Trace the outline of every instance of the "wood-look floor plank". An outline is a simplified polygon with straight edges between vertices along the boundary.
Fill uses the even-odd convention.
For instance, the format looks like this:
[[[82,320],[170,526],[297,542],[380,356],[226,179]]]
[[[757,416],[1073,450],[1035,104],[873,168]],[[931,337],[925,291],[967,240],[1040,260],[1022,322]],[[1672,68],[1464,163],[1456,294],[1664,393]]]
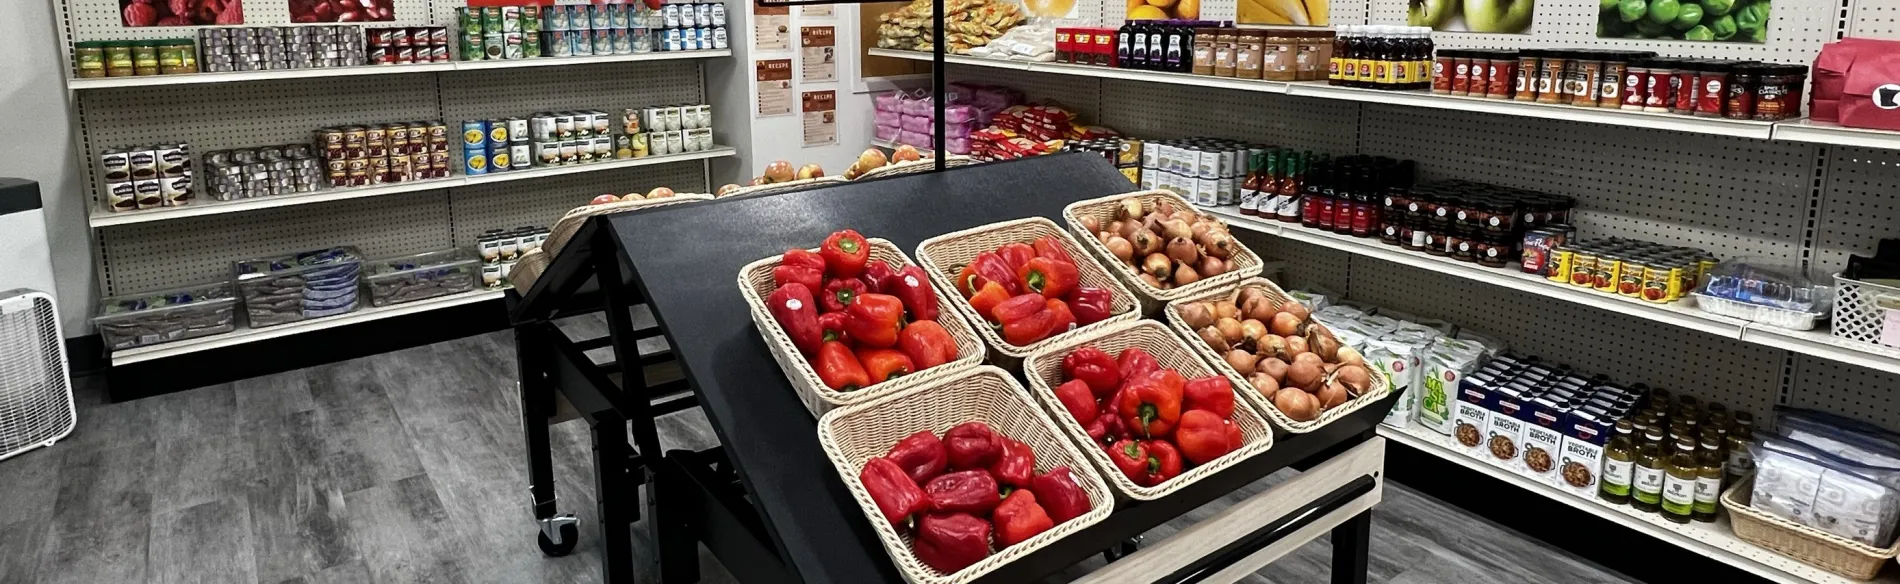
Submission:
[[[158,513],[153,517],[151,543],[148,560],[150,573],[147,579],[157,584],[249,584],[256,580],[249,510],[248,504],[242,498],[225,498],[174,511]]]
[[[74,447],[56,444],[54,448],[41,448],[19,454],[0,463],[0,504],[0,525],[28,522],[43,522],[51,518],[59,491],[60,466],[65,453]]]
[[[283,416],[279,423],[259,426],[258,431],[248,435],[257,471],[246,498],[251,518],[257,580],[266,583],[285,581],[351,562],[360,563],[360,556],[349,533],[349,518],[342,488],[327,477],[320,411],[306,410]]]
[[[346,497],[354,543],[362,555],[376,584],[448,584],[487,581],[471,569],[468,542],[453,528],[451,518],[443,506],[433,483],[427,475],[419,474],[392,482],[349,493]]]
[[[152,506],[152,495],[146,491],[144,480],[155,466],[155,447],[151,441],[139,441],[108,448],[92,449],[68,449],[64,454],[50,540],[40,557],[36,574],[41,582],[60,583],[141,582],[145,580]]]
[[[47,546],[51,522],[39,520],[25,520],[11,523],[0,523],[0,582],[37,582],[38,562]]]

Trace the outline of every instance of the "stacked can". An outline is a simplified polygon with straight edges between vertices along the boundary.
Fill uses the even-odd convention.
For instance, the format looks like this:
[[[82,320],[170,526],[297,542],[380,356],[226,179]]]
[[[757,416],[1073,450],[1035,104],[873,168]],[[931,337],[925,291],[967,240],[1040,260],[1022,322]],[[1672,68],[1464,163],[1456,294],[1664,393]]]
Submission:
[[[1120,137],[1066,141],[1061,151],[1089,152],[1102,156],[1113,164],[1132,183],[1139,184],[1142,176],[1141,160],[1144,148],[1143,141],[1137,139]]]
[[[1240,185],[1244,181],[1249,151],[1259,147],[1236,141],[1211,138],[1189,138],[1173,140],[1151,141],[1143,144],[1141,173],[1139,179],[1142,188],[1169,190],[1198,205],[1210,206],[1239,204]]]
[[[100,155],[98,160],[104,184],[102,199],[109,211],[115,212],[162,207],[185,206],[191,201],[193,177],[190,152],[187,145],[179,143],[109,149]]]
[[[649,26],[654,30],[659,31],[655,51],[710,50],[728,48],[728,43],[724,5],[720,3],[670,3],[662,6],[657,19],[649,19]]]
[[[392,28],[368,28],[366,34],[368,64],[383,65],[437,62],[450,62],[450,57],[447,45],[448,35],[446,27],[392,27]]]
[[[614,138],[609,113],[593,110],[588,111],[536,112],[527,119],[528,137],[532,165],[551,166],[575,164],[615,159]]]
[[[457,13],[460,32],[460,51],[462,60],[506,60],[541,57],[541,12],[535,7],[511,6],[458,8]]]
[[[200,69],[207,72],[251,71],[356,66],[367,63],[364,29],[358,26],[338,25],[271,27],[204,28],[199,31]]]
[[[1554,282],[1566,282],[1574,286],[1659,303],[1673,302],[1696,290],[1719,262],[1714,255],[1700,249],[1666,245],[1645,241],[1612,237],[1571,242],[1555,246],[1545,269],[1546,278]]]
[[[483,261],[482,280],[486,288],[499,288],[508,284],[508,277],[516,261],[527,252],[539,247],[549,237],[550,229],[524,226],[508,230],[495,229],[487,231],[478,236],[477,249]]]
[[[450,175],[447,126],[439,121],[416,121],[323,128],[316,131],[316,142],[321,151],[325,179],[331,187],[357,187],[432,179],[446,178]]]
[[[313,156],[309,144],[288,144],[275,146],[207,152],[204,156],[206,194],[213,199],[226,201],[276,195],[314,192],[324,187],[322,163]]]
[[[712,148],[712,110],[707,104],[647,107],[642,110],[640,116],[646,133],[629,136],[636,156],[642,151],[655,155],[669,155],[708,150]]]

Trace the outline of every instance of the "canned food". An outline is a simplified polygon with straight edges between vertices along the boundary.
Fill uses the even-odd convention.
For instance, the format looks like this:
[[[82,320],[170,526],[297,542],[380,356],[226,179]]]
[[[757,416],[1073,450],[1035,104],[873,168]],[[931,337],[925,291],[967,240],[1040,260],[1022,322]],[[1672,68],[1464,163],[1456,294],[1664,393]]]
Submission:
[[[553,118],[555,131],[553,137],[563,140],[567,140],[576,136],[576,128],[575,117],[569,113],[564,112],[554,114]]]
[[[155,180],[137,180],[132,182],[137,208],[141,209],[154,208],[162,206],[163,200],[161,181]]]
[[[575,30],[569,31],[568,40],[569,52],[571,56],[589,56],[593,55],[593,44],[592,37],[593,31],[587,30]]]
[[[591,33],[592,48],[592,55],[609,55],[613,54],[613,44],[611,30],[603,28],[598,28]]]
[[[537,32],[523,32],[522,36],[521,51],[523,58],[538,58],[543,56],[541,33]]]
[[[614,158],[614,154],[613,141],[611,136],[599,135],[590,139],[590,151],[594,160],[599,161],[610,160]]]
[[[450,173],[450,153],[445,150],[436,150],[430,153],[431,161],[430,170],[432,178],[447,178]]]
[[[1597,291],[1615,293],[1622,272],[1625,256],[1619,253],[1604,252],[1598,255],[1595,267],[1592,273],[1592,285]]]
[[[464,148],[464,174],[474,176],[487,174],[489,165],[486,150],[480,146],[470,146]]]
[[[1653,264],[1645,267],[1643,274],[1640,295],[1643,300],[1658,303],[1668,302],[1680,296],[1680,268],[1662,264]]]
[[[630,31],[623,28],[617,28],[609,31],[609,44],[611,48],[611,53],[617,55],[628,55],[634,53],[634,49]]]
[[[1575,248],[1570,255],[1568,280],[1573,286],[1582,287],[1594,287],[1595,274],[1599,259],[1595,251],[1582,248]]]
[[[600,111],[591,111],[589,114],[589,125],[593,135],[600,136],[606,136],[611,134],[611,120],[608,113]]]
[[[645,133],[651,154],[656,156],[674,154],[668,149],[665,137],[665,132],[659,131]]]
[[[523,170],[533,167],[534,159],[531,146],[529,142],[523,141],[511,143],[508,148],[509,156],[509,162],[512,170]]]
[[[104,201],[108,210],[116,212],[137,209],[136,194],[136,186],[133,181],[128,180],[107,183],[104,193]]]
[[[564,31],[548,31],[543,34],[544,49],[542,54],[552,57],[568,57],[573,55],[571,38],[572,32]]]
[[[499,173],[511,170],[512,166],[510,149],[506,144],[496,148],[491,148],[488,152],[488,173]]]
[[[566,31],[570,29],[570,23],[566,6],[548,6],[540,8],[542,15],[540,28],[544,31]]]
[[[681,131],[675,130],[666,133],[667,146],[670,153],[676,154],[684,152],[683,135]]]
[[[560,142],[546,141],[541,141],[534,144],[534,155],[537,162],[540,166],[550,167],[562,164],[561,147]]]
[[[1623,259],[1618,273],[1614,292],[1619,295],[1630,297],[1642,297],[1645,286],[1646,270],[1654,264],[1651,262],[1661,262],[1642,255],[1632,255]]]
[[[528,119],[522,118],[507,118],[506,123],[507,132],[505,142],[527,142],[530,138],[530,123]]]
[[[486,144],[489,129],[488,122],[483,120],[468,120],[463,123],[463,142],[464,150],[483,148]]]
[[[614,157],[617,159],[628,159],[634,157],[632,147],[633,140],[631,135],[625,134],[614,135]]]
[[[102,175],[108,181],[123,181],[131,179],[130,153],[120,149],[109,149],[100,155],[99,162]]]
[[[524,58],[523,47],[523,34],[518,32],[503,33],[503,59],[520,59]]]
[[[572,164],[580,162],[580,142],[573,140],[565,140],[560,142],[560,159],[562,164]]]

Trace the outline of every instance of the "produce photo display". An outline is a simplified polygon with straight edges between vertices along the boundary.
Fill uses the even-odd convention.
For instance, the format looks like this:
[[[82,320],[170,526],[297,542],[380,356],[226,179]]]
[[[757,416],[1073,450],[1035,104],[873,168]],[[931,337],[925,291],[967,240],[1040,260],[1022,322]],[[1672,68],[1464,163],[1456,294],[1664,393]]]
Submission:
[[[1125,16],[1127,20],[1163,20],[1176,19],[1193,20],[1201,17],[1200,0],[1129,0],[1126,6]]]
[[[1414,26],[1427,26],[1437,31],[1513,34],[1530,34],[1535,8],[1535,0],[1408,0],[1408,24]]]
[[[386,22],[395,20],[394,0],[286,0],[293,23],[366,22]],[[515,4],[535,4],[530,2],[516,2]]]
[[[1237,22],[1243,24],[1285,25],[1306,26],[1330,26],[1330,0],[1239,0],[1237,8]]]
[[[1717,42],[1765,42],[1770,10],[1769,0],[1601,0],[1597,34],[1598,38],[1633,38]]]
[[[241,0],[119,0],[122,20],[126,27],[225,25],[236,25],[244,23]]]

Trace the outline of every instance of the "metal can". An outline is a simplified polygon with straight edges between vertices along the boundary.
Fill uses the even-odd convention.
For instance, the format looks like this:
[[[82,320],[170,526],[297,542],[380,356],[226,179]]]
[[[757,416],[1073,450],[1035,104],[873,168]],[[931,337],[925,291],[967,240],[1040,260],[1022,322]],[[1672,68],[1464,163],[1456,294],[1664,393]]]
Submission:
[[[557,131],[553,114],[546,112],[537,112],[529,117],[529,136],[533,142],[545,142],[554,139]]]
[[[504,48],[503,59],[520,59],[525,58],[523,54],[523,35],[519,32],[512,32],[508,33],[503,33]]]
[[[464,147],[464,174],[474,176],[487,174],[489,165],[486,149],[480,146]]]
[[[663,27],[669,29],[676,29],[682,26],[680,12],[680,6],[676,4],[664,4],[661,9]]]
[[[489,128],[488,122],[484,120],[468,120],[463,122],[463,150],[482,149],[487,143]]]
[[[510,142],[525,142],[530,140],[530,121],[526,118],[507,118],[505,121],[507,132],[505,141]]]
[[[348,180],[347,167],[348,161],[343,159],[332,159],[326,161],[326,177],[331,187],[341,187],[348,186]]]
[[[597,135],[590,139],[590,151],[595,161],[604,161],[614,159],[614,153],[612,137],[605,135]]]
[[[524,6],[519,19],[519,28],[522,33],[538,32],[543,29],[542,16],[541,10],[537,7],[529,6]]]
[[[676,154],[684,152],[684,139],[681,131],[675,130],[666,133],[667,145],[670,152]]]
[[[534,154],[537,165],[548,167],[559,165],[563,163],[560,143],[553,141],[539,141],[534,144]]]
[[[369,184],[368,173],[370,165],[368,159],[360,158],[352,158],[347,161],[347,185],[355,187],[366,186]]]
[[[612,28],[613,24],[612,10],[619,5],[604,5],[597,4],[588,6],[589,23],[591,28],[595,30],[604,30]]]
[[[593,56],[593,45],[592,36],[595,31],[587,30],[575,30],[569,32],[569,51],[572,56]]]
[[[388,175],[390,158],[386,157],[374,157],[368,159],[367,179],[369,184],[380,184],[384,183]]]
[[[447,178],[450,174],[450,153],[446,150],[436,150],[430,153],[431,159],[431,164],[430,169],[432,178]]]
[[[505,58],[506,48],[506,38],[503,33],[495,32],[483,34],[483,55],[485,60],[499,60]]]
[[[501,27],[502,32],[521,32],[522,6],[503,6],[501,9]]]
[[[506,143],[499,146],[490,148],[487,153],[488,157],[488,172],[492,174],[504,172],[510,170],[512,166],[510,149]]]
[[[573,164],[580,161],[580,142],[575,140],[564,140],[560,142],[560,156],[561,164]]]
[[[613,50],[612,31],[608,29],[596,29],[591,34],[591,38],[592,44],[591,49],[593,55],[603,56],[613,54]]]
[[[554,57],[567,57],[572,56],[571,31],[544,31],[543,38],[544,48],[542,52],[545,56]]]
[[[609,115],[605,112],[596,110],[589,112],[589,117],[590,127],[593,135],[600,136],[611,135],[611,120]]]
[[[384,181],[390,183],[405,182],[412,179],[411,156],[405,153],[392,153],[388,158]]]
[[[524,170],[532,167],[534,162],[534,157],[531,151],[532,150],[529,142],[521,141],[523,142],[514,142],[509,145],[509,161],[512,169],[517,170]]]
[[[447,126],[444,122],[438,121],[426,122],[427,126],[428,145],[432,151],[446,151],[448,142],[446,131]]]
[[[104,192],[104,201],[108,210],[113,212],[133,210],[137,209],[136,196],[136,186],[133,181],[127,180],[107,183]]]
[[[628,29],[620,28],[610,30],[610,44],[612,53],[618,55],[624,55],[633,54],[634,50],[632,40]]]
[[[548,6],[540,8],[542,15],[540,28],[544,31],[567,31],[571,28],[567,10],[565,6]]]
[[[481,33],[483,29],[481,7],[457,7],[455,11],[458,29],[466,33]],[[224,30],[222,29],[203,29],[208,30]]]
[[[538,58],[542,57],[544,52],[542,48],[541,33],[537,32],[523,32],[522,35],[521,52],[524,58]]]
[[[1594,250],[1582,247],[1573,247],[1569,256],[1567,280],[1571,285],[1578,287],[1594,287],[1594,273],[1597,269],[1598,257]]]
[[[650,153],[655,156],[673,154],[666,146],[665,132],[661,131],[651,131],[646,134]]]
[[[486,145],[490,150],[505,149],[510,140],[509,121],[504,119],[492,119],[486,121],[487,133]]]
[[[1614,292],[1621,296],[1636,298],[1644,296],[1646,272],[1651,267],[1665,264],[1666,261],[1639,254],[1624,257],[1618,272]]]
[[[1591,286],[1598,291],[1602,292],[1615,293],[1620,279],[1625,258],[1623,254],[1616,252],[1602,252],[1597,255],[1595,266],[1592,272],[1592,281]]]
[[[486,33],[498,33],[503,30],[502,17],[502,12],[500,7],[491,6],[482,8],[482,30]]]
[[[560,140],[566,140],[574,137],[576,128],[574,118],[569,112],[555,112],[552,117],[555,130],[552,138]]]
[[[1645,301],[1657,303],[1665,303],[1680,297],[1682,293],[1680,286],[1681,280],[1680,267],[1660,263],[1646,266],[1643,273],[1640,297]]]
[[[479,61],[485,59],[485,44],[484,35],[480,33],[468,33],[461,35],[459,43],[459,58],[463,61]]]

